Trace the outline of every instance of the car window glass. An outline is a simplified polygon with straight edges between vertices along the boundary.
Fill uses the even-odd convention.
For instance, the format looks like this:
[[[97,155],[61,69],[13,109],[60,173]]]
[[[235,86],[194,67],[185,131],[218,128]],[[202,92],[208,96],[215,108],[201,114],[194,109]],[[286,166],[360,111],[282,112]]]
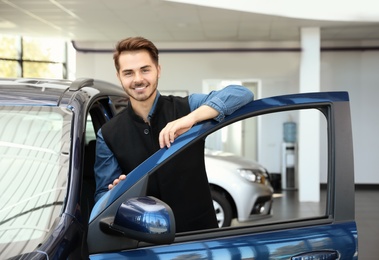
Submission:
[[[277,222],[326,216],[327,158],[327,123],[323,114],[318,110],[300,110],[272,113],[240,120],[213,133],[206,138],[206,164],[208,177],[213,194],[216,213],[219,221],[226,221],[223,226],[235,226],[263,224],[269,222]],[[300,113],[305,113],[301,115],[320,123],[320,139],[318,143],[321,147],[314,146],[303,152],[308,154],[316,152],[316,156],[310,161],[305,162],[318,168],[319,183],[315,185],[319,191],[319,197],[314,201],[303,200],[299,193],[299,173],[306,179],[307,172],[299,172],[299,158],[304,158],[299,155],[299,128],[298,121]],[[224,209],[221,205],[226,205]]]
[[[13,242],[12,253],[20,254],[34,249],[44,238],[56,217],[60,214],[67,188],[67,182],[70,146],[70,130],[71,114],[58,108],[38,107],[2,107],[0,114],[0,186],[1,190],[0,197],[0,251],[5,257],[10,249],[7,245]],[[19,252],[14,252],[17,247]]]
[[[277,222],[287,222],[298,220],[325,218],[327,211],[327,191],[328,175],[327,162],[328,158],[327,127],[326,119],[321,111],[314,109],[305,109],[280,112],[274,112],[237,121],[214,132],[205,138],[205,165],[215,212],[219,227],[262,225]],[[305,154],[317,153],[315,157],[300,156],[299,147],[299,138],[301,134],[298,122],[300,114],[312,121],[319,122],[317,133],[320,137],[313,147],[307,147]],[[299,186],[300,173],[304,179],[312,177],[307,171],[299,173],[299,158],[307,158],[305,164],[317,169],[317,181],[316,188],[319,194],[315,200],[309,201],[300,196]],[[193,187],[195,193],[198,187]]]
[[[93,121],[91,116],[92,115],[88,114],[86,124],[86,131],[85,133],[86,141],[87,145],[90,141],[96,140],[96,133],[93,125]]]

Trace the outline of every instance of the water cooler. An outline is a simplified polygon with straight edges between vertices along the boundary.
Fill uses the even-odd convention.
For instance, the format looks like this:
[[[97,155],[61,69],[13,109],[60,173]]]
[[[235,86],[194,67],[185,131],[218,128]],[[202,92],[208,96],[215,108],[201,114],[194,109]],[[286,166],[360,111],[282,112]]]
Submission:
[[[283,124],[283,139],[281,155],[282,159],[281,166],[281,171],[282,179],[281,181],[282,185],[282,189],[285,190],[296,189],[296,173],[297,157],[296,128],[296,123],[292,122],[287,122]]]

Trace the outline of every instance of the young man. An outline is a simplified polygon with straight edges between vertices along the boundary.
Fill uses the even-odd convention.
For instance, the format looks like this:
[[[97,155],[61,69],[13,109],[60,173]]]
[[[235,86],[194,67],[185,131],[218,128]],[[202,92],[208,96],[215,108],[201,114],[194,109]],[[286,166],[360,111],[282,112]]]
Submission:
[[[158,81],[161,71],[159,63],[157,47],[150,41],[141,37],[133,37],[122,40],[117,44],[114,56],[114,61],[118,78],[123,88],[130,98],[130,103],[128,107],[105,124],[98,133],[95,164],[96,188],[95,198],[96,202],[106,191],[112,188],[125,178],[128,173],[159,149],[165,147],[169,148],[176,138],[187,131],[194,125],[199,122],[210,119],[221,121],[225,115],[230,114],[253,99],[253,93],[242,86],[229,86],[219,91],[214,91],[208,94],[194,94],[184,97],[163,96],[157,91]],[[159,172],[150,176],[146,195],[154,196],[166,202],[174,211],[177,232],[189,231],[217,227],[217,225],[205,169],[204,156],[204,141],[199,141],[173,160],[162,167]]]

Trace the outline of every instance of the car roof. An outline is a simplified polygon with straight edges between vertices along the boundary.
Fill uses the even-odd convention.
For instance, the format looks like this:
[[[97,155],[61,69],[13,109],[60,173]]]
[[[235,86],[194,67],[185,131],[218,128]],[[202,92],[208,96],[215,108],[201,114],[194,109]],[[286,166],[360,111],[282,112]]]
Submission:
[[[2,104],[25,105],[23,104],[32,105],[52,105],[56,106],[63,95],[69,87],[71,83],[70,81],[56,80],[23,79],[0,79],[0,103]]]
[[[89,78],[80,78],[73,81],[61,79],[46,79],[24,78],[0,78],[0,105],[31,105],[54,106],[58,106],[63,104],[67,104],[73,95],[79,93],[84,87],[90,87],[98,92],[105,92],[108,94],[126,94],[121,88],[112,84],[104,82],[96,84],[102,82]]]

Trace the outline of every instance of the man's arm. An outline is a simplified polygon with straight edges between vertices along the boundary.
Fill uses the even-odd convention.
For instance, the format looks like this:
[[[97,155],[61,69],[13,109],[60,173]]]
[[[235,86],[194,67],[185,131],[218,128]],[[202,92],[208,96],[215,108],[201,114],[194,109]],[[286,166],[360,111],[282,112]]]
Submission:
[[[166,125],[160,133],[159,138],[160,147],[170,147],[175,138],[176,138],[190,129],[194,125],[199,122],[210,119],[214,119],[221,122],[227,114],[228,115],[253,100],[254,96],[250,90],[242,86],[234,85],[230,85],[219,91],[213,91],[208,94],[193,94],[189,96],[189,104],[192,112],[186,116],[171,122]]]
[[[198,108],[187,115],[183,117],[168,123],[161,131],[159,137],[159,142],[161,149],[167,145],[168,149],[173,142],[175,138],[189,130],[192,126],[199,122],[214,118],[218,116],[219,112],[215,109],[207,105],[203,105]]]
[[[96,148],[96,156],[94,169],[95,173],[96,186],[95,197],[95,202],[106,192],[113,187],[113,186],[114,180],[118,179],[122,173],[122,171],[114,155],[106,144],[104,140],[100,129],[97,135]],[[109,187],[110,184],[112,187]]]
[[[254,100],[254,94],[247,88],[243,86],[237,85],[230,85],[218,91],[213,91],[208,94],[193,94],[189,96],[189,103],[191,111],[192,111],[203,105],[207,105],[217,110],[220,113],[213,119],[220,122],[221,122],[227,114],[228,116],[241,107]]]

